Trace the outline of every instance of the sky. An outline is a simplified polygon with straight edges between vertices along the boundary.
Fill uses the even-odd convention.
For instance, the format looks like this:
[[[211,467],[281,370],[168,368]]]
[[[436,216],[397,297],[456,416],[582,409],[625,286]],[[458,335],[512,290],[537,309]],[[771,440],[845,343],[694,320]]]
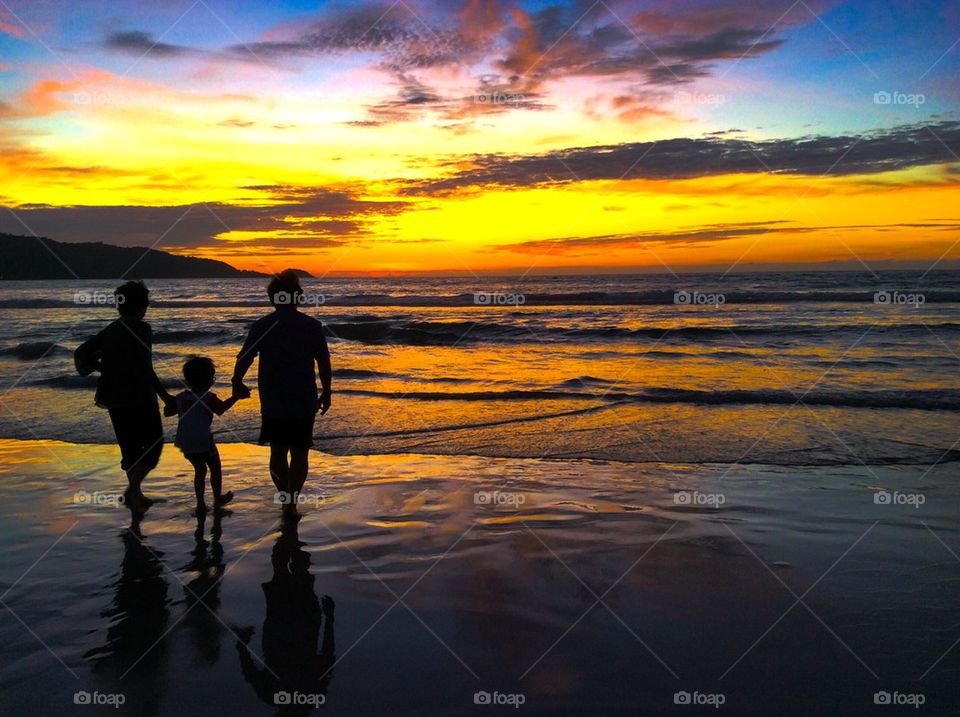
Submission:
[[[291,265],[317,274],[606,272],[834,268],[949,267],[960,257],[960,2],[920,0],[695,0],[679,3],[672,0],[398,0],[384,3],[181,0],[78,2],[0,0],[0,232],[145,247],[223,260],[242,268],[273,272]]]

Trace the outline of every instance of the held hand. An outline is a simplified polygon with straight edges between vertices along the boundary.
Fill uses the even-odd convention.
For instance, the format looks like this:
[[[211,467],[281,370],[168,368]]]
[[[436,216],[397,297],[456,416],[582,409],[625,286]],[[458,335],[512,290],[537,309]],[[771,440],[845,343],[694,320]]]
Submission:
[[[249,398],[251,395],[250,389],[241,382],[232,384],[232,396],[238,400]]]
[[[177,415],[177,407],[176,400],[172,395],[167,395],[162,398],[164,406],[163,414],[167,417]]]
[[[330,392],[322,392],[319,398],[319,402],[320,414],[323,415],[328,411],[331,405],[331,396]]]

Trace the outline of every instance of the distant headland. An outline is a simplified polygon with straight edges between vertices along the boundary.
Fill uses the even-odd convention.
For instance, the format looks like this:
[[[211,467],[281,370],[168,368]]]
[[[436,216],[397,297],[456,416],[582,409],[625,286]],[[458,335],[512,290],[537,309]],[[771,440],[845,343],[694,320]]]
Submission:
[[[120,247],[99,242],[77,243],[60,242],[49,239],[0,233],[0,280],[93,279],[129,278],[134,279],[183,278],[255,278],[269,276],[265,273],[238,269],[223,261],[170,254],[160,250],[144,247]],[[301,276],[310,278],[309,272],[293,269]]]

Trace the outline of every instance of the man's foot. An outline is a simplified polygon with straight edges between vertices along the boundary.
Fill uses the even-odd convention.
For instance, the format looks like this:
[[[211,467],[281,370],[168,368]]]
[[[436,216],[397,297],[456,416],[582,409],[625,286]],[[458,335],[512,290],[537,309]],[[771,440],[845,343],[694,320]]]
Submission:
[[[219,496],[218,498],[215,498],[214,504],[215,508],[220,508],[229,503],[233,500],[234,496],[233,491],[227,491]]]
[[[140,492],[138,497],[145,509],[149,507],[154,504],[154,500],[147,497],[141,492]]]
[[[292,503],[285,503],[282,508],[282,516],[284,520],[296,522],[300,519],[300,515],[297,509],[296,504]]]
[[[195,512],[197,516],[201,516],[207,514],[207,507],[205,502],[199,502],[196,507]]]
[[[124,503],[131,512],[135,515],[142,515],[148,506],[145,506],[141,497],[137,494],[128,492],[124,497]]]

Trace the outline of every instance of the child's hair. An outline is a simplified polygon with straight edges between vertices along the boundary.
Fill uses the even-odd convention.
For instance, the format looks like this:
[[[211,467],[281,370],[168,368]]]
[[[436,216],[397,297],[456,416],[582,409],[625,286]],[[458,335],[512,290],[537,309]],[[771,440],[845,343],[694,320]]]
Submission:
[[[215,374],[215,367],[213,362],[210,358],[201,356],[192,356],[183,364],[183,374],[186,382],[191,389],[201,388],[205,388],[212,384]]]
[[[121,316],[136,316],[146,310],[149,304],[149,291],[142,281],[128,281],[114,290],[114,294],[118,311]]]
[[[275,306],[288,306],[292,305],[296,306],[299,302],[303,292],[298,276],[294,271],[288,269],[274,276],[268,284],[267,290],[271,303]]]

